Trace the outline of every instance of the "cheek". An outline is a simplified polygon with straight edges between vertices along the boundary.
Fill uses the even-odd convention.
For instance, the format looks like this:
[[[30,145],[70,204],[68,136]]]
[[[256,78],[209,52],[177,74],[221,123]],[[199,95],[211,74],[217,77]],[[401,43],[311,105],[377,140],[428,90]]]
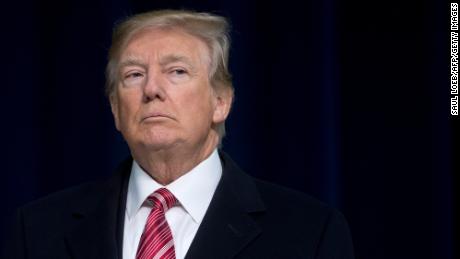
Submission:
[[[180,98],[175,99],[180,102],[175,104],[180,108],[180,113],[183,121],[188,125],[196,125],[188,127],[193,128],[205,127],[212,119],[212,104],[211,97],[209,92],[202,89],[201,88],[199,92],[197,88],[195,91],[189,91],[180,93]]]
[[[138,99],[135,95],[131,94],[124,94],[122,98],[119,98],[119,116],[120,124],[125,127],[129,126],[135,118],[137,110],[138,110],[138,103],[137,99]]]
[[[193,103],[190,104],[192,108],[191,111],[191,116],[195,121],[195,123],[199,123],[204,127],[209,127],[212,122],[213,118],[213,103],[211,97],[212,96],[208,94],[206,95],[198,95]]]

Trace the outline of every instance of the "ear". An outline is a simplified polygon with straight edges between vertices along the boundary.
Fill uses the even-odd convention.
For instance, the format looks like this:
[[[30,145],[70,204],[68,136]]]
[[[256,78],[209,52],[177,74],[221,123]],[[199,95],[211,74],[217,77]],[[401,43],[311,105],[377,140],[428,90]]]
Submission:
[[[213,118],[213,123],[217,124],[222,122],[225,121],[229,114],[231,107],[233,99],[233,90],[230,88],[226,87],[223,89],[218,89],[214,90],[215,104]]]
[[[111,110],[113,115],[116,128],[120,131],[119,114],[118,104],[117,95],[116,93],[112,93],[111,95],[110,93],[109,99],[111,107]]]

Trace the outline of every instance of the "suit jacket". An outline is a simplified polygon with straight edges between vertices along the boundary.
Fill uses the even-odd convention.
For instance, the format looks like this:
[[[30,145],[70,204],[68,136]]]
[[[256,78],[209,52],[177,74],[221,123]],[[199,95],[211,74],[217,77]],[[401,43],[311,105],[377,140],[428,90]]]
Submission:
[[[204,258],[312,258],[330,259],[334,258],[349,259],[353,258],[352,242],[347,224],[341,213],[304,194],[255,179],[241,171],[228,156],[220,152],[223,168],[223,174],[209,207],[186,256],[187,259]],[[131,169],[132,159],[122,163],[115,175],[109,181],[88,184],[54,194],[25,206],[19,210],[16,218],[15,229],[7,238],[11,242],[4,257],[9,259],[22,258],[37,258],[50,259],[54,258],[95,259],[122,259],[123,228],[128,181]]]

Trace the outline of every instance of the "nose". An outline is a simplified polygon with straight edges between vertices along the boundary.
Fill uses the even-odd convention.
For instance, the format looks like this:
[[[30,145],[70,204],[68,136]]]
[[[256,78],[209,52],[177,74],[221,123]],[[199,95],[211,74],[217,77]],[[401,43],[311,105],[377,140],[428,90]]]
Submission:
[[[143,101],[147,103],[148,102],[155,101],[153,100],[157,99],[161,101],[164,101],[166,95],[164,91],[163,82],[160,75],[153,73],[149,73],[146,84],[144,85],[143,92]]]

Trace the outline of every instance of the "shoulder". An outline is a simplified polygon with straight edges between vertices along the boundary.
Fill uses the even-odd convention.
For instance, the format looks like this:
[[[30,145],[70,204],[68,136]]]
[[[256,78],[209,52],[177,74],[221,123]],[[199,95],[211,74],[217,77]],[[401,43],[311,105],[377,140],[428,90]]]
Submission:
[[[279,185],[261,180],[253,177],[241,170],[235,162],[226,153],[221,151],[220,153],[223,163],[224,172],[223,176],[228,179],[232,186],[236,197],[241,201],[245,201],[243,207],[248,208],[248,207],[257,208],[261,206],[265,208],[268,219],[273,220],[287,219],[291,222],[297,222],[302,225],[310,225],[316,228],[327,222],[330,217],[343,217],[341,213],[336,209],[326,204],[307,194]]]
[[[276,240],[281,235],[284,237],[286,246],[292,246],[292,251],[295,255],[302,254],[308,254],[315,250],[314,254],[320,257],[323,255],[334,255],[342,258],[353,258],[353,248],[348,224],[342,213],[336,209],[316,199],[311,196],[298,191],[256,179],[253,180],[266,209],[264,214],[255,217],[264,230],[264,234],[260,237],[269,240]]]
[[[259,192],[264,199],[265,202],[274,203],[271,205],[278,206],[282,205],[287,206],[292,206],[301,208],[306,207],[312,208],[316,210],[323,211],[330,209],[328,205],[309,195],[299,191],[293,189],[269,182],[255,178],[252,178]]]
[[[299,191],[282,186],[257,179],[253,179],[261,198],[266,206],[267,212],[287,218],[298,225],[309,225],[316,228],[326,225],[331,219],[336,219],[343,218],[343,214],[335,208],[328,205],[309,195]]]
[[[49,216],[49,213],[53,215],[52,217],[58,216],[63,213],[72,213],[77,211],[82,212],[88,212],[92,210],[109,197],[118,195],[123,185],[129,174],[132,161],[128,158],[120,164],[112,176],[107,179],[88,182],[53,193],[27,204],[20,208],[20,211],[25,215],[34,215],[34,218],[40,218],[40,216]]]
[[[102,183],[98,182],[92,182],[83,184],[53,193],[22,206],[19,210],[20,215],[30,224],[38,224],[48,222],[59,222],[63,215],[67,214],[76,208],[88,207],[101,197],[101,187]]]
[[[60,237],[77,227],[77,221],[72,219],[73,208],[81,207],[84,202],[91,199],[94,195],[98,185],[94,183],[82,185],[58,192],[39,199],[29,203],[17,209],[15,213],[9,213],[6,217],[7,224],[3,235],[9,238],[4,238],[1,247],[3,253],[0,257],[9,258],[25,258],[24,252],[39,251],[44,251],[52,247],[58,249]]]
[[[101,183],[95,181],[81,184],[64,189],[44,196],[26,204],[22,208],[25,210],[32,210],[44,207],[52,207],[60,205],[66,202],[77,202],[85,199],[95,195],[101,184]]]
[[[51,194],[27,204],[19,209],[21,216],[30,220],[30,223],[49,222],[55,220],[59,223],[64,218],[63,216],[82,214],[87,214],[97,209],[100,205],[117,198],[122,190],[126,180],[129,176],[132,160],[128,159],[120,164],[112,176],[107,179],[85,183],[63,190]]]

